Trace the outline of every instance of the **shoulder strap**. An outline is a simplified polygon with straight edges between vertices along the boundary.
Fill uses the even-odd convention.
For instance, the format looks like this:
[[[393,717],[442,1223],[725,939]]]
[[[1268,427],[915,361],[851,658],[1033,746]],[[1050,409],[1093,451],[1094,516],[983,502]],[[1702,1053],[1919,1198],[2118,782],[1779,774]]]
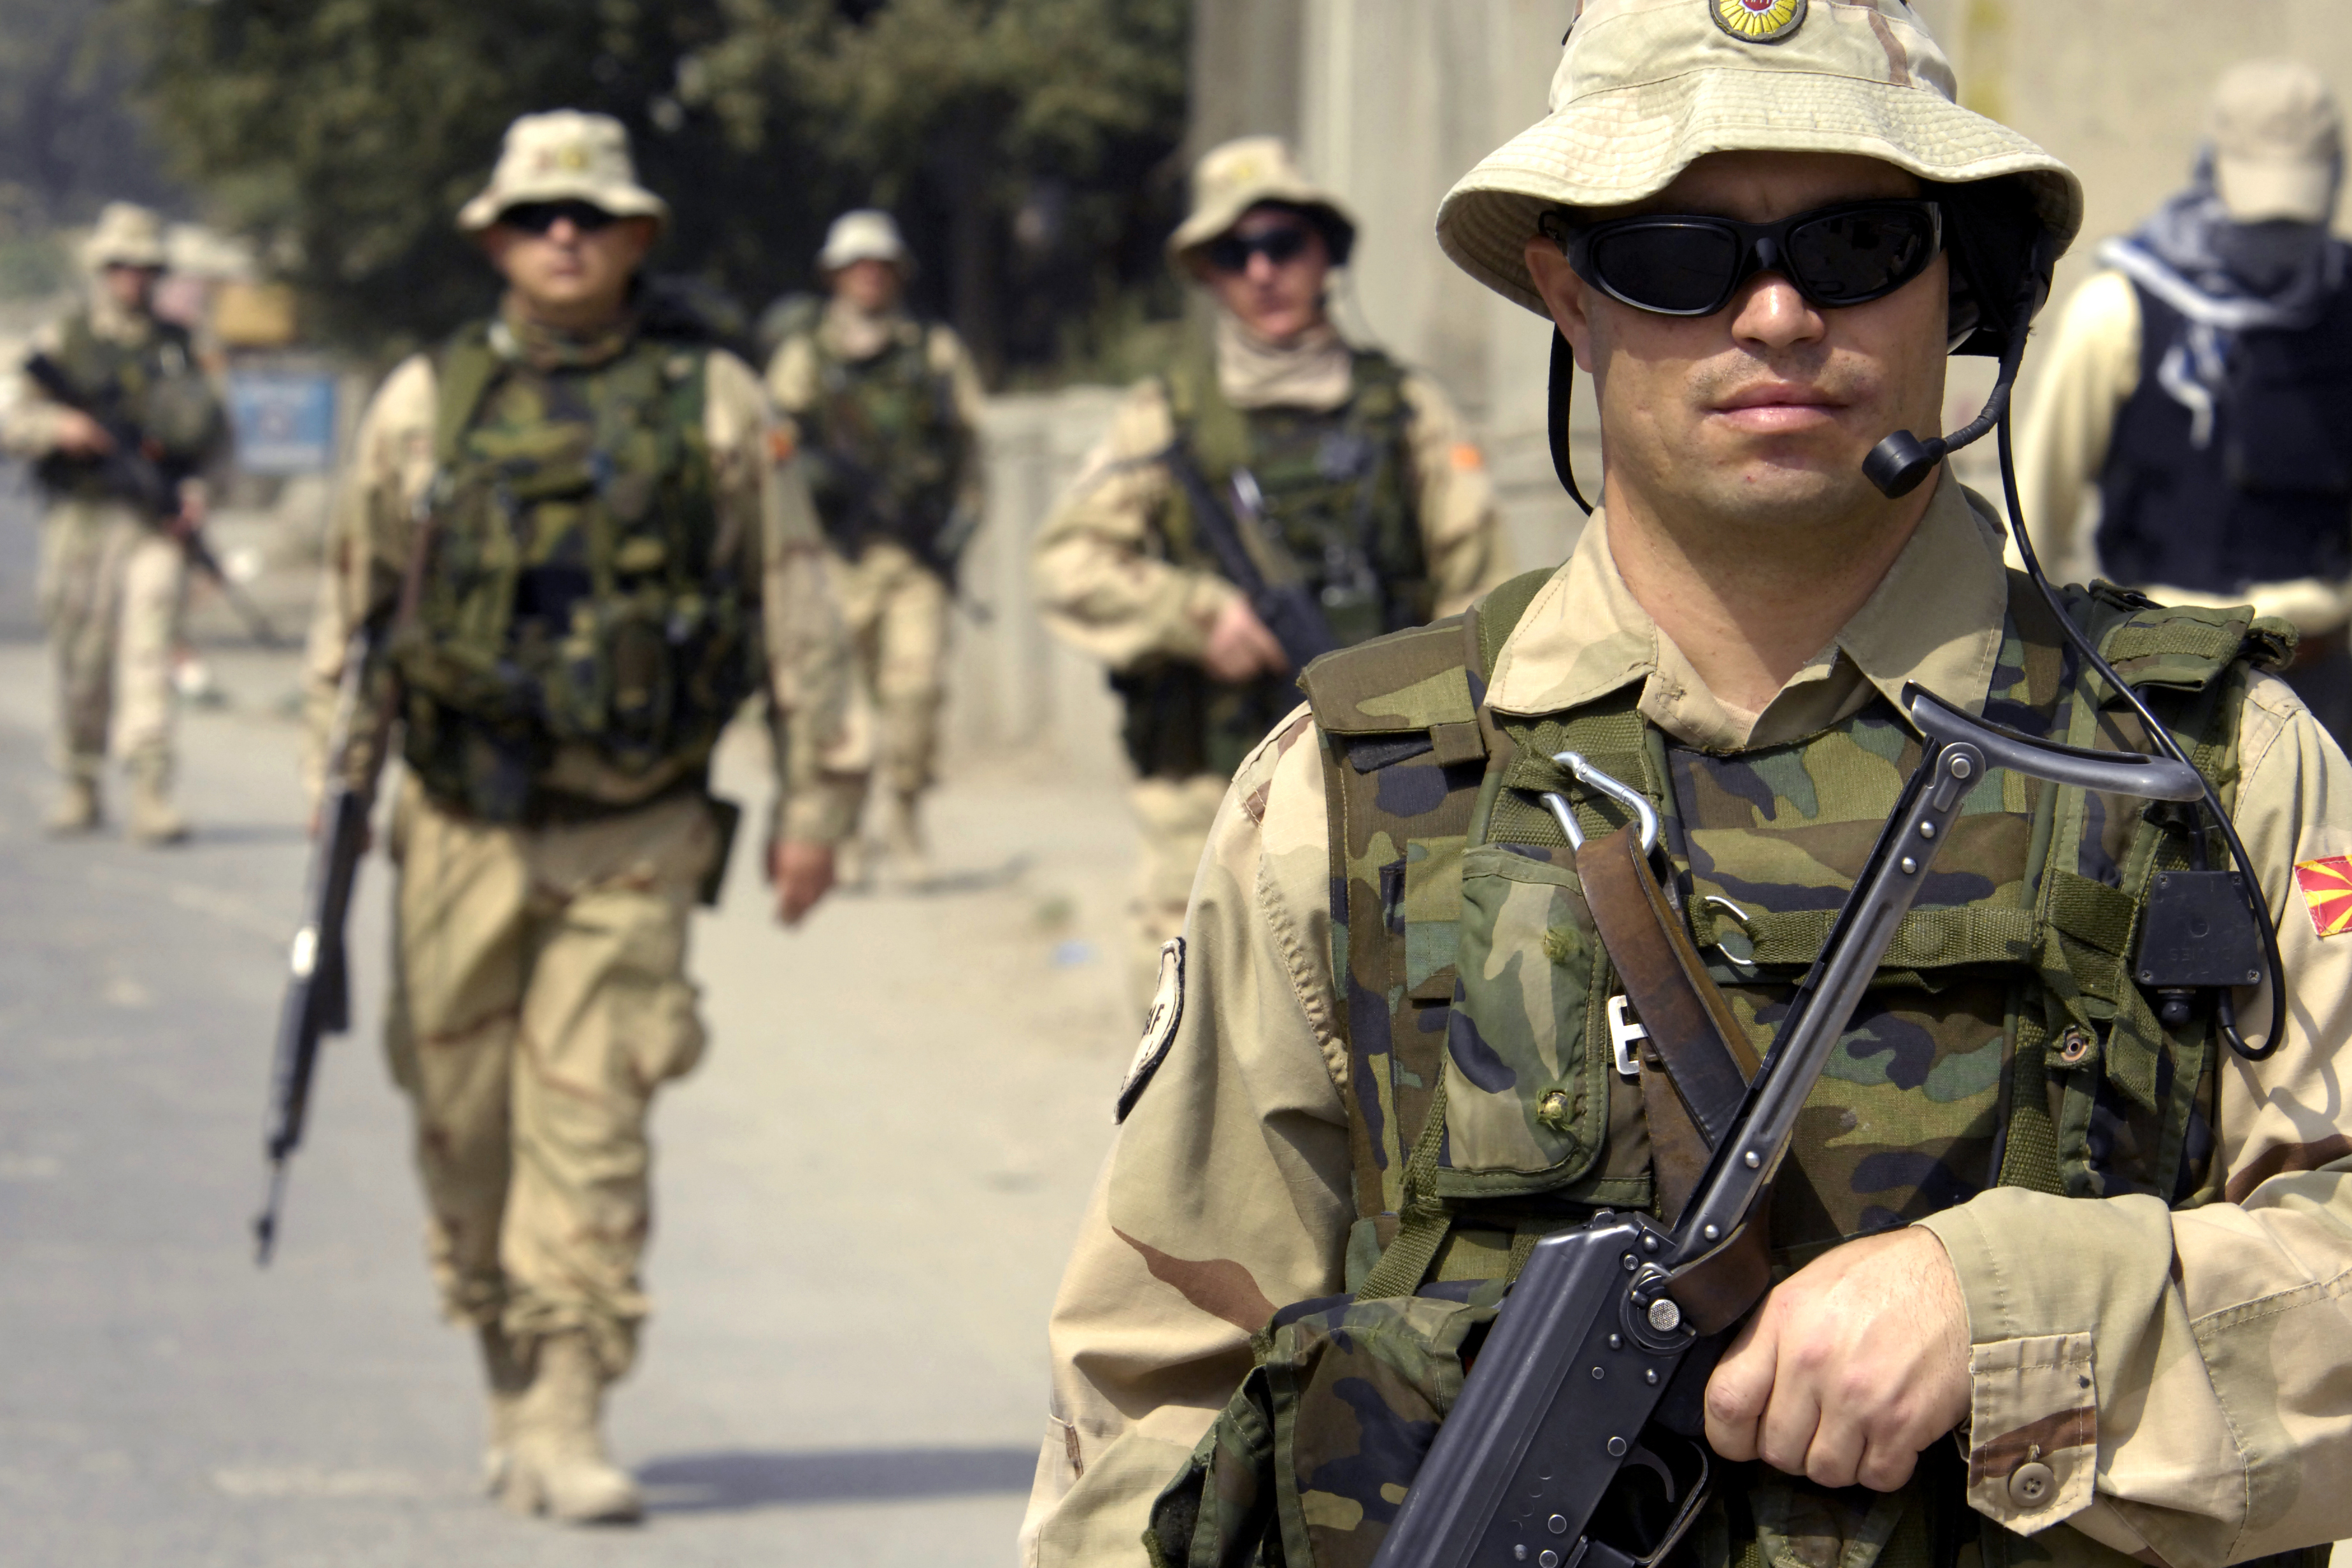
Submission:
[[[1247,420],[1223,395],[1213,339],[1204,330],[1188,332],[1183,347],[1162,378],[1177,440],[1188,447],[1213,488],[1223,483],[1237,468],[1249,466],[1253,450]]]
[[[482,401],[503,366],[489,342],[488,323],[477,322],[461,329],[435,354],[437,395],[434,450],[436,466],[446,470],[457,462],[465,433],[471,425]]]

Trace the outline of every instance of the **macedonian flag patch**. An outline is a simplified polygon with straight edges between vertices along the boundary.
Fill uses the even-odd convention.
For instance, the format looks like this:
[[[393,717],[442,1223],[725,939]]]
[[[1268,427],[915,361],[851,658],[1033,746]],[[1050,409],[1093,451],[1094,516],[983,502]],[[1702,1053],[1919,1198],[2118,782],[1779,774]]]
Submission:
[[[2305,900],[2317,935],[2324,939],[2352,931],[2352,855],[2298,863],[2295,869],[2298,885]]]
[[[1708,0],[1717,25],[1726,32],[1747,42],[1763,44],[1778,43],[1793,35],[1805,22],[1808,6],[1807,0]]]

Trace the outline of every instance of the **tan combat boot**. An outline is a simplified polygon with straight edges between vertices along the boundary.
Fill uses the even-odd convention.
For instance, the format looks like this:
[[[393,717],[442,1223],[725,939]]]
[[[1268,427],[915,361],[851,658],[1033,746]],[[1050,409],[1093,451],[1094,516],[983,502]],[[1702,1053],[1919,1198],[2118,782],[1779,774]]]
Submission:
[[[641,1519],[644,1503],[632,1479],[609,1461],[601,1432],[601,1404],[606,1379],[584,1332],[572,1331],[550,1336],[537,1345],[534,1376],[518,1408],[502,1500],[509,1510],[577,1523],[616,1523]]]
[[[188,822],[170,801],[173,768],[168,753],[149,750],[131,758],[132,795],[128,822],[129,834],[135,842],[151,847],[173,846],[186,840],[190,830]]]
[[[486,1496],[498,1497],[503,1493],[513,1468],[513,1451],[520,1408],[531,1383],[530,1365],[499,1323],[482,1324],[478,1331],[488,1392],[488,1427],[484,1455],[483,1483]]]
[[[44,824],[48,834],[58,837],[78,836],[93,832],[103,824],[100,788],[103,759],[76,756],[68,763],[58,798]]]
[[[883,838],[892,883],[902,889],[919,891],[933,880],[935,873],[920,823],[919,794],[893,792],[886,815]]]

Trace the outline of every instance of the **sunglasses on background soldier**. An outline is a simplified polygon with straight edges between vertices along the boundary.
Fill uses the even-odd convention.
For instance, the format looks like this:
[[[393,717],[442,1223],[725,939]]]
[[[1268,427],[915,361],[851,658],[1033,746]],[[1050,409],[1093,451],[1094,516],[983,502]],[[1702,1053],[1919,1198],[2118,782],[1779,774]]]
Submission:
[[[1649,215],[1578,226],[1563,212],[1546,213],[1538,225],[1582,279],[1616,300],[1648,312],[1701,318],[1722,310],[1750,279],[1764,271],[1784,276],[1810,303],[1824,310],[1858,305],[1889,296],[1921,275],[1943,249],[1943,211],[1934,200],[1891,198],[1833,205],[1765,225],[1696,215]]]
[[[1298,258],[1307,249],[1311,232],[1302,225],[1286,225],[1247,237],[1230,233],[1208,244],[1203,253],[1209,266],[1219,272],[1236,275],[1247,271],[1253,255],[1262,255],[1272,264],[1278,267]]]
[[[547,235],[558,221],[568,219],[578,233],[588,234],[602,231],[618,221],[614,215],[581,199],[517,204],[501,211],[497,221],[502,226],[534,235]]]

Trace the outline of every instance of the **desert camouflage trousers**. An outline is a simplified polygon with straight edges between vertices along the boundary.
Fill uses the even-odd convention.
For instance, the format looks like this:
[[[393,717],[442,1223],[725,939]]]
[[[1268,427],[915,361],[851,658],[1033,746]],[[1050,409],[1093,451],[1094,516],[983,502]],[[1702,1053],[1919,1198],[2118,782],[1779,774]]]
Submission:
[[[185,556],[179,543],[127,504],[100,500],[64,500],[50,505],[46,515],[37,594],[48,637],[56,687],[54,747],[59,770],[95,773],[110,748],[125,759],[153,757],[168,768],[173,734],[172,654],[180,633],[185,587]]]
[[[919,795],[934,784],[951,592],[942,577],[898,544],[870,543],[856,562],[828,551],[827,573],[855,652],[856,694],[852,733],[866,737],[858,769],[870,767],[884,787],[903,797]]]
[[[414,1102],[416,1160],[428,1205],[427,1252],[447,1315],[472,1323],[499,1321],[520,1341],[584,1330],[609,1377],[627,1371],[648,1302],[638,1275],[650,1222],[648,1113],[656,1087],[693,1068],[705,1046],[696,988],[685,974],[688,918],[719,841],[707,804],[698,795],[675,797],[619,816],[540,828],[488,826],[445,811],[409,780],[395,814],[391,848],[397,869],[393,977],[385,1037],[393,1075]]]
[[[1154,778],[1136,781],[1129,797],[1139,832],[1139,872],[1131,914],[1131,937],[1129,959],[1131,994],[1139,1010],[1148,1007],[1157,984],[1161,947],[1169,939],[1182,935],[1192,885],[1229,781],[1211,774],[1179,780]]]

